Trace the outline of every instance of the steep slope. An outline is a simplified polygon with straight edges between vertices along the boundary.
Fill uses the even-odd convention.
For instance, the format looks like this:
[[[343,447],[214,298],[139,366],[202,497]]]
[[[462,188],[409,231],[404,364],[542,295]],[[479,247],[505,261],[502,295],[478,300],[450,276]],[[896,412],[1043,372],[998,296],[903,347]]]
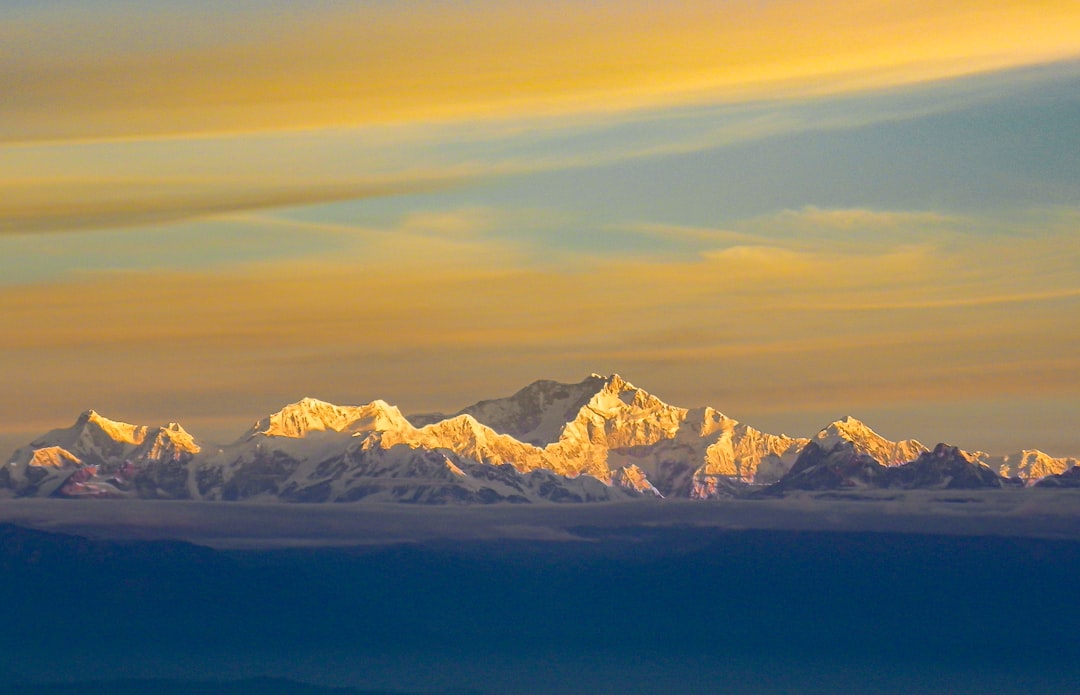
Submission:
[[[992,456],[979,451],[974,454],[975,458],[1002,476],[1033,482],[1051,475],[1059,475],[1080,464],[1080,459],[1069,457],[1053,457],[1041,451],[1025,449],[1014,454],[999,456]]]
[[[687,497],[727,496],[731,481],[753,482],[763,461],[785,471],[806,441],[765,434],[737,422],[710,408],[687,409],[669,405],[617,375],[599,377],[594,374],[578,385],[562,385],[562,392],[578,399],[600,386],[562,427],[558,440],[544,447],[540,460],[543,467],[564,474],[588,474],[604,480],[611,480],[613,472],[627,466],[632,466],[644,473],[650,483],[664,496]],[[556,419],[549,411],[541,415],[541,421],[552,424]],[[554,412],[564,415],[563,401],[555,401]]]
[[[544,470],[542,451],[483,425],[470,415],[461,415],[417,428],[394,407],[378,400],[363,406],[337,406],[307,397],[261,420],[239,441],[199,460],[195,476],[194,496],[207,499],[279,499],[309,502],[393,501],[430,504],[557,501],[580,502],[637,497],[640,489],[632,484],[611,486],[600,480],[583,475],[561,476]]]
[[[771,496],[793,491],[812,491],[866,488],[887,489],[973,489],[1000,488],[1013,485],[1012,481],[998,475],[957,448],[944,444],[938,444],[933,451],[924,452],[915,460],[895,466],[886,466],[846,439],[836,439],[828,449],[815,441],[807,445],[790,471],[779,481],[763,491],[764,495]]]
[[[740,488],[740,484],[774,482],[790,468],[807,440],[763,433],[726,416],[710,407],[687,411],[674,436],[650,443],[616,449],[610,453],[610,465],[634,465],[642,469],[665,496],[701,499],[733,496]]]
[[[831,442],[826,441],[828,448],[818,441],[811,441],[803,450],[789,472],[780,480],[764,490],[763,494],[776,495],[799,490],[806,491],[888,487],[888,468],[867,453],[860,451],[854,443],[845,439],[839,439]]]
[[[109,420],[90,409],[81,415],[71,427],[53,430],[15,452],[0,474],[0,486],[19,496],[125,496],[137,494],[144,497],[185,497],[189,462],[202,450],[197,441],[175,422],[156,429]]]
[[[669,405],[618,376],[591,376],[576,385],[538,381],[509,398],[481,402],[448,419],[431,416],[403,418],[398,410],[380,401],[357,407],[338,406],[307,398],[259,421],[241,441],[202,461],[199,468],[194,496],[227,499],[270,497],[285,494],[336,499],[344,495],[342,478],[353,479],[347,471],[361,465],[359,458],[384,456],[376,450],[402,446],[414,451],[439,452],[458,470],[474,476],[471,464],[508,465],[521,475],[547,470],[569,481],[588,476],[603,483],[642,494],[707,497],[731,495],[731,479],[751,481],[763,460],[785,470],[783,458],[791,462],[805,441],[763,434],[707,408],[691,411]],[[552,493],[567,498],[599,496],[594,492]],[[539,442],[554,439],[542,446],[518,440],[511,431]]]
[[[814,440],[820,442],[827,448],[831,443],[842,439],[852,442],[857,450],[869,455],[887,466],[896,466],[915,461],[930,451],[915,439],[893,442],[882,437],[861,422],[850,416],[833,423],[815,435]],[[969,463],[982,464],[997,476],[1022,480],[1032,483],[1048,475],[1062,473],[1074,465],[1080,464],[1080,460],[1066,457],[1056,458],[1037,450],[1023,450],[1015,454],[1000,456],[992,456],[983,452],[960,452],[961,458]]]
[[[824,449],[830,450],[837,441],[847,441],[852,443],[857,451],[870,456],[884,465],[893,466],[912,461],[929,449],[914,439],[893,442],[886,439],[855,418],[849,416],[843,419],[833,422],[814,436],[813,441]]]
[[[856,487],[923,487],[1002,486],[998,471],[1029,480],[1064,472],[1076,459],[1055,459],[1032,449],[998,459],[939,446],[933,453],[916,440],[889,441],[853,417],[833,422],[809,440],[764,433],[708,407],[689,409],[670,405],[615,374],[606,377],[593,374],[576,384],[536,381],[508,398],[480,401],[453,416],[429,415],[406,417],[397,408],[379,399],[361,406],[342,406],[307,397],[259,420],[233,444],[208,450],[175,423],[155,428],[112,421],[88,410],[72,426],[50,432],[19,450],[0,471],[0,489],[17,496],[125,496],[227,500],[355,501],[359,499],[429,503],[588,501],[654,496],[699,499],[739,497],[751,486],[775,485],[768,492]]]
[[[1045,477],[1035,483],[1035,487],[1052,488],[1080,488],[1080,465],[1077,465],[1059,474],[1052,474]]]
[[[248,437],[258,435],[293,438],[301,438],[316,432],[334,432],[350,434],[380,430],[397,430],[411,426],[398,409],[381,400],[377,400],[363,406],[339,406],[309,397],[289,405],[257,422],[248,433]]]
[[[1009,480],[998,475],[987,466],[977,461],[972,461],[969,456],[957,448],[942,443],[937,445],[933,451],[923,453],[915,460],[890,470],[889,486],[908,489],[964,489],[1001,488],[1010,484]]]
[[[617,375],[604,379],[603,388],[593,395],[588,401],[563,428],[558,441],[544,448],[543,467],[565,474],[590,474],[605,480],[610,478],[612,468],[608,463],[609,451],[653,444],[675,437],[688,412],[684,409],[670,406],[645,391],[634,386]]]
[[[540,447],[556,442],[567,423],[574,420],[580,410],[607,385],[609,379],[593,373],[578,384],[566,384],[548,380],[536,381],[507,398],[484,400],[460,410],[455,416],[468,415],[499,433],[508,435],[521,442]],[[455,417],[440,414],[421,414],[408,417],[417,428]]]
[[[758,482],[759,468],[768,482],[779,478],[790,466],[807,440],[761,433],[710,408],[687,409],[669,405],[616,374],[604,377],[594,374],[576,384],[537,381],[509,398],[483,401],[461,411],[500,434],[529,439],[536,445],[517,449],[505,446],[502,459],[523,470],[547,469],[569,476],[585,474],[617,483],[627,478],[614,474],[628,465],[644,474],[648,482],[664,496],[705,498],[730,495],[733,482]],[[439,415],[411,416],[413,424],[428,423],[424,429],[437,425]]]

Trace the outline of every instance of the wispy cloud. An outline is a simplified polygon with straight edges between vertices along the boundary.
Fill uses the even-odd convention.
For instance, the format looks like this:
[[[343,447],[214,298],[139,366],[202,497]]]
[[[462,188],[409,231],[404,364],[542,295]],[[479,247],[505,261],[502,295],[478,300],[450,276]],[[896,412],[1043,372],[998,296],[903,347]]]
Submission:
[[[710,105],[622,112],[598,118],[585,114],[549,118],[533,113],[493,121],[419,122],[280,132],[248,131],[210,135],[147,134],[117,139],[65,140],[47,143],[10,142],[0,147],[0,234],[106,229],[167,223],[222,214],[420,192],[511,176],[614,165],[737,145],[786,134],[858,127],[972,104],[1000,92],[1000,82],[989,84],[952,83],[910,92],[903,98],[883,94],[822,100],[779,99],[740,105]],[[950,233],[958,221],[940,213],[806,207],[761,217],[722,233],[743,235],[741,243],[756,245],[755,237],[860,230],[898,230],[910,235]],[[667,237],[691,241],[690,235],[710,235],[719,243],[718,230],[640,221],[630,232],[658,237],[665,224]],[[1023,81],[1025,75],[1013,74],[1010,79]]]
[[[460,392],[497,394],[518,379],[637,368],[706,396],[700,369],[748,401],[784,400],[794,409],[830,399],[949,400],[957,393],[1075,394],[1078,294],[1079,240],[1075,209],[1026,209],[1025,190],[1057,185],[1062,193],[1029,201],[1070,201],[1069,141],[1043,172],[1040,162],[1070,125],[1058,93],[1075,83],[1080,57],[1080,15],[1073,1],[822,0],[813,2],[584,2],[553,0],[379,3],[71,2],[20,4],[0,25],[0,382],[24,398],[0,406],[0,418],[46,418],[106,401],[154,405],[172,398],[211,418],[259,411],[312,390],[331,398],[347,384],[365,384],[373,398],[414,394],[430,407],[460,407]],[[936,153],[971,121],[998,131]],[[1012,111],[1032,82],[1044,80],[1036,108]],[[1048,131],[1028,118],[1046,104]],[[356,199],[367,204],[293,209]],[[995,155],[965,165],[980,146]],[[1002,190],[1019,191],[999,207],[994,197]]]
[[[77,397],[82,408],[102,400],[151,403],[163,397],[201,403],[210,397],[260,412],[262,400],[286,399],[314,391],[330,396],[347,384],[364,384],[373,396],[426,398],[424,405],[446,405],[461,388],[490,393],[509,375],[573,375],[594,370],[639,370],[692,384],[694,372],[723,372],[725,394],[764,409],[769,399],[782,399],[792,410],[858,398],[879,404],[921,399],[939,402],[994,393],[1030,398],[1075,392],[1080,365],[1072,348],[1080,338],[1080,327],[1064,319],[1080,310],[1075,268],[1080,256],[1076,235],[1002,236],[969,234],[960,253],[951,246],[894,247],[878,238],[839,253],[774,245],[734,244],[682,260],[596,254],[565,265],[541,262],[498,234],[437,234],[443,222],[488,224],[465,207],[459,215],[405,217],[397,227],[379,229],[278,219],[277,224],[356,237],[353,243],[331,257],[234,265],[211,272],[154,271],[85,273],[60,283],[0,287],[0,378],[19,393],[35,394],[38,419],[45,409]],[[120,364],[125,374],[154,374],[154,379],[113,378]],[[688,401],[704,402],[712,396],[703,390]],[[5,405],[0,417],[23,417]],[[64,383],[59,392],[44,385]]]
[[[757,272],[766,270],[766,266],[780,267],[812,264],[821,270],[831,260],[844,262],[845,257],[857,258],[873,251],[895,256],[899,253],[916,260],[927,251],[955,242],[973,228],[986,228],[985,220],[930,211],[901,211],[866,208],[845,208],[825,209],[811,206],[795,210],[784,210],[748,219],[730,221],[723,227],[690,226],[666,223],[644,222],[608,226],[608,233],[642,235],[692,250],[699,256]]]
[[[316,182],[149,180],[55,180],[0,183],[0,235],[82,231],[152,225],[258,210],[390,196],[439,190],[463,182],[451,176],[427,178]]]
[[[629,233],[700,245],[767,245],[773,241],[768,237],[747,232],[728,229],[665,223],[641,222],[628,224],[609,226],[604,230],[614,234]]]
[[[939,228],[957,222],[957,216],[931,211],[894,211],[859,208],[824,209],[812,205],[798,210],[786,210],[770,216],[758,218],[750,224],[779,227],[801,231],[808,229],[833,229],[849,231],[874,232],[884,230],[893,230],[901,227],[928,226]]]
[[[0,62],[0,90],[6,95],[0,137],[10,140],[327,127],[405,120],[463,119],[514,114],[610,112],[692,103],[709,103],[878,88],[1077,57],[1080,14],[1069,0],[949,3],[828,0],[810,3],[684,2],[677,9],[642,0],[614,4],[531,1],[509,4],[485,0],[448,4],[432,2],[321,4],[280,13],[280,7],[195,4],[179,8],[145,1],[119,10],[83,2],[66,4],[64,12],[26,9],[0,27],[0,43],[8,48]]]

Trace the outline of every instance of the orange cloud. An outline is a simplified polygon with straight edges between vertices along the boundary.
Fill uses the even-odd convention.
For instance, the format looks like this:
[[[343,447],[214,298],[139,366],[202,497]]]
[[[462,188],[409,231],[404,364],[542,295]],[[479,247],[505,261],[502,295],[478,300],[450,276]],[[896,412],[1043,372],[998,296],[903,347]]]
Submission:
[[[410,409],[461,407],[466,398],[497,395],[526,378],[573,378],[592,371],[623,371],[660,392],[667,383],[682,403],[716,403],[714,389],[746,408],[804,410],[848,403],[946,402],[1007,394],[1028,399],[1075,394],[1080,385],[1079,326],[1063,319],[1080,311],[1076,269],[1080,246],[1074,231],[1018,238],[975,233],[954,247],[893,248],[877,240],[855,250],[828,253],[775,245],[737,246],[685,260],[584,257],[562,266],[540,264],[512,244],[478,235],[440,235],[445,223],[490,225],[490,219],[467,208],[459,216],[407,218],[398,229],[363,229],[330,260],[271,262],[204,272],[140,271],[85,274],[63,283],[0,287],[0,381],[20,397],[0,403],[0,419],[13,428],[90,407],[145,412],[163,421],[194,413],[208,419],[249,418],[305,394],[352,403],[381,396]]]
[[[763,3],[754,1],[656,3],[644,0],[610,3],[535,0],[511,3],[482,0],[452,3],[428,2],[348,4],[279,14],[207,12],[185,16],[182,9],[145,8],[127,14],[30,12],[0,28],[0,91],[6,95],[0,135],[7,140],[310,128],[400,121],[617,111],[636,108],[826,93],[889,86],[1080,57],[1080,11],[1072,0],[938,1],[832,0]]]
[[[26,180],[0,183],[0,235],[118,228],[176,222],[183,220],[257,210],[406,194],[441,189],[459,182],[449,175],[375,179],[365,181],[347,181],[313,182],[258,180],[215,181],[152,179],[131,180],[79,179]]]

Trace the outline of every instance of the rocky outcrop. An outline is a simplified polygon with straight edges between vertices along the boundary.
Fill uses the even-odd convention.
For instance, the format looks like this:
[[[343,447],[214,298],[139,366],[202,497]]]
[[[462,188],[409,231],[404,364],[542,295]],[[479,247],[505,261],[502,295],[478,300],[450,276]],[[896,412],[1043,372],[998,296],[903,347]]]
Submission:
[[[1037,487],[1052,488],[1080,488],[1080,466],[1075,466],[1062,473],[1050,475],[1043,478],[1034,484]]]
[[[853,442],[842,439],[834,442],[831,448],[825,449],[815,441],[807,445],[790,471],[781,480],[760,493],[766,495],[779,495],[794,491],[815,491],[865,488],[882,489],[980,489],[1009,487],[1020,483],[998,475],[985,465],[971,459],[959,449],[945,444],[938,444],[933,451],[924,452],[916,460],[895,466],[886,466],[858,448]]]

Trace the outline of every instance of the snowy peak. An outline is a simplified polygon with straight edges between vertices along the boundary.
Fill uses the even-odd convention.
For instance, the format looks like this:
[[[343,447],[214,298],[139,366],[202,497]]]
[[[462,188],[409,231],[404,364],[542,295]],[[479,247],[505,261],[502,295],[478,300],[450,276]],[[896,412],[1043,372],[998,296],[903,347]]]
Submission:
[[[595,411],[613,413],[623,409],[627,406],[642,410],[652,409],[669,406],[645,391],[636,387],[617,374],[613,374],[603,380],[603,386],[588,403],[589,407]]]
[[[194,437],[179,424],[172,422],[162,427],[155,428],[112,420],[91,409],[82,413],[72,427],[53,431],[36,441],[31,446],[42,444],[60,446],[80,456],[89,456],[106,451],[115,452],[134,448],[140,451],[167,449],[194,454],[201,450]]]
[[[57,446],[50,446],[41,448],[33,451],[29,465],[41,468],[52,468],[61,469],[70,466],[78,466],[81,462],[77,457],[61,447]]]
[[[1076,465],[1061,473],[1049,475],[1035,483],[1035,487],[1054,488],[1080,488],[1080,465]]]
[[[997,478],[996,470],[1030,482],[1066,471],[1076,459],[1055,459],[1032,449],[998,459],[941,447],[930,453],[916,440],[889,441],[852,416],[833,422],[809,439],[768,434],[741,423],[710,407],[687,409],[668,404],[616,374],[592,374],[577,383],[537,380],[508,397],[481,401],[453,415],[421,415],[406,419],[397,408],[379,399],[362,406],[344,406],[306,397],[258,421],[239,441],[208,452],[177,423],[152,428],[110,420],[89,409],[71,426],[47,433],[22,449],[0,470],[0,495],[135,496],[144,498],[309,501],[393,500],[430,503],[514,501],[584,501],[641,496],[672,498],[713,498],[746,496],[750,485],[775,492],[856,487],[942,487],[1020,484]]]
[[[685,410],[671,407],[616,374],[604,376],[593,373],[578,383],[570,384],[547,380],[536,381],[509,397],[481,401],[460,411],[454,415],[428,414],[411,416],[410,420],[416,427],[423,427],[453,417],[468,415],[500,434],[509,435],[520,442],[541,448],[553,445],[565,438],[571,425],[582,420],[626,420],[631,412],[640,420],[654,414],[671,410],[685,415]]]
[[[874,457],[858,448],[855,443],[845,438],[813,440],[806,445],[790,470],[781,480],[767,488],[765,494],[780,494],[796,490],[828,490],[887,486],[886,479],[888,469]]]
[[[991,456],[982,452],[977,452],[970,455],[972,459],[985,464],[1000,475],[1012,478],[1019,478],[1027,480],[1038,480],[1049,476],[1062,474],[1080,464],[1080,459],[1069,457],[1054,457],[1041,451],[1025,449],[1013,454],[1002,456]]]
[[[156,475],[160,466],[176,466],[168,474],[179,480],[186,478],[187,472],[182,468],[202,450],[197,441],[177,423],[155,428],[110,420],[93,410],[87,410],[80,415],[72,426],[51,431],[15,452],[0,476],[0,487],[8,488],[18,495],[103,496],[124,496],[133,493],[131,484],[135,476],[145,474]]]
[[[606,376],[594,373],[574,385],[545,380],[532,383],[508,398],[482,401],[461,411],[457,416],[431,415],[411,416],[410,421],[428,438],[428,434],[448,435],[451,428],[446,424],[466,414],[491,429],[488,434],[477,433],[469,444],[459,437],[444,438],[442,446],[486,462],[507,461],[522,471],[543,468],[565,475],[587,474],[618,485],[640,473],[664,495],[684,496],[690,492],[693,475],[734,476],[745,482],[755,481],[759,465],[765,464],[768,481],[777,480],[790,466],[805,441],[764,434],[743,425],[712,408],[687,409],[671,406],[615,373]]]
[[[602,381],[602,388],[590,398],[571,423],[566,426],[560,438],[560,444],[581,446],[587,443],[603,449],[617,449],[654,444],[662,440],[674,439],[687,417],[689,410],[669,405],[616,375],[612,375]]]
[[[254,425],[252,434],[300,438],[313,431],[341,431],[355,418],[355,414],[351,408],[344,408],[316,399],[307,397],[289,405],[259,421]]]
[[[971,461],[967,454],[955,447],[940,443],[931,451],[925,451],[912,461],[898,465],[886,467],[869,454],[860,451],[852,441],[839,440],[828,451],[814,442],[807,445],[790,471],[777,483],[766,489],[765,495],[780,494],[796,490],[826,490],[860,488],[897,489],[974,489],[999,488],[1017,484],[999,476],[983,464]]]
[[[275,437],[302,438],[313,432],[344,432],[351,433],[399,429],[406,422],[399,410],[383,401],[377,400],[363,406],[340,406],[313,398],[308,397],[286,406],[281,410],[257,422],[247,436],[262,435]]]
[[[147,437],[139,448],[136,457],[151,459],[177,458],[184,454],[196,454],[201,451],[201,447],[192,435],[187,432],[177,423],[168,423],[167,425],[158,429],[153,437]]]
[[[823,450],[830,450],[838,443],[842,441],[857,443],[863,441],[885,441],[883,438],[859,420],[849,415],[842,419],[834,421],[817,433],[813,439]]]
[[[890,470],[892,486],[910,489],[961,489],[1000,488],[1011,484],[1008,480],[998,475],[986,465],[971,460],[969,456],[956,447],[940,442],[933,450],[922,453],[917,459]]]
[[[707,437],[717,432],[726,433],[732,433],[739,422],[710,407],[689,410],[687,419],[701,436]]]
[[[429,414],[412,416],[410,420],[415,426],[419,427],[461,415],[469,415],[498,433],[508,435],[524,443],[540,447],[556,442],[567,423],[574,420],[580,410],[599,392],[607,385],[609,378],[593,374],[577,384],[567,384],[549,380],[537,380],[508,397],[484,400],[465,408],[452,416]]]
[[[35,440],[28,446],[18,451],[13,459],[25,464],[33,458],[33,451],[51,447],[59,447],[86,463],[98,463],[110,458],[122,455],[140,445],[147,439],[150,428],[107,419],[93,410],[87,410],[80,415],[71,427],[53,430]]]
[[[113,441],[127,444],[138,445],[145,439],[148,428],[144,426],[139,426],[111,420],[102,416],[94,410],[90,409],[82,413],[74,425],[73,429],[80,431],[100,432]]]
[[[418,430],[404,432],[400,441],[408,445],[450,450],[469,460],[492,465],[509,464],[523,472],[541,467],[540,450],[528,444],[524,444],[511,436],[499,433],[469,415],[465,414],[427,425]]]
[[[653,414],[665,414],[677,413],[680,421],[684,419],[689,411],[687,409],[671,406],[646,391],[635,386],[618,375],[614,374],[604,379],[603,386],[586,404],[591,412],[610,419],[623,415],[633,414],[638,417],[644,417]]]
[[[929,449],[916,440],[911,439],[894,442],[882,437],[862,422],[848,415],[843,419],[835,421],[816,434],[812,441],[826,451],[833,449],[839,442],[851,442],[857,452],[867,454],[883,464],[889,466],[899,465],[913,460]]]

